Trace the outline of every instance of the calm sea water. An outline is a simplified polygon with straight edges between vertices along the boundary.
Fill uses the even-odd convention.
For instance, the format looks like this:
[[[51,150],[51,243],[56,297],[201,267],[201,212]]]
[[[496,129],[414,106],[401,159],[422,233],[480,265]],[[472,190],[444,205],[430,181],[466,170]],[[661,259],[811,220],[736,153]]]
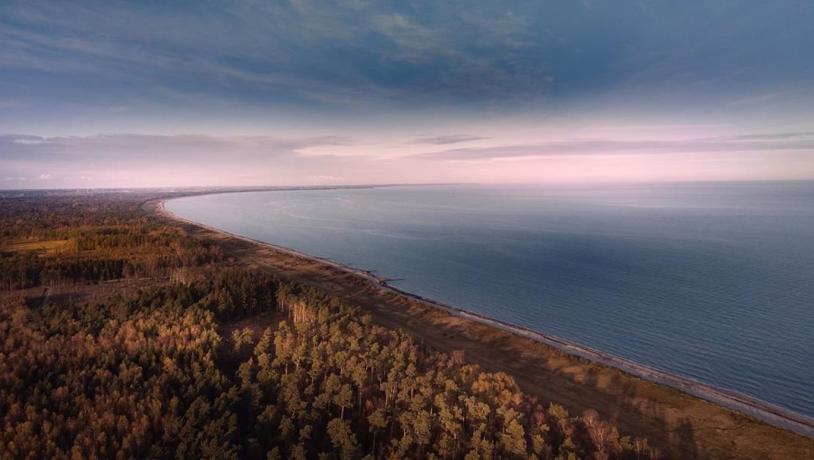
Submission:
[[[658,368],[745,393],[814,417],[814,183],[709,183],[701,184],[573,187],[483,186],[427,186],[340,190],[256,192],[190,197],[169,201],[166,208],[180,216],[262,241],[278,244],[375,272],[402,289],[499,319],[560,336]]]

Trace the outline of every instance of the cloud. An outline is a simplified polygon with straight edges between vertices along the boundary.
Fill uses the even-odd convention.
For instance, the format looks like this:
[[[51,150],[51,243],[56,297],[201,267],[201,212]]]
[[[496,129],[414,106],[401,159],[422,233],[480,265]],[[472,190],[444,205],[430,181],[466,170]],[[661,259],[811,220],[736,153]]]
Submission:
[[[241,185],[275,184],[280,185],[317,185],[321,182],[340,183],[349,175],[358,174],[366,158],[347,158],[337,154],[358,144],[354,139],[334,135],[290,137],[267,135],[212,135],[192,134],[170,135],[118,133],[84,136],[42,136],[27,134],[0,134],[0,175],[6,178],[0,188],[22,187],[20,176],[34,187],[121,187],[144,186]]]
[[[803,138],[814,137],[814,131],[805,131],[803,132],[789,132],[777,133],[757,134],[753,134],[736,136],[735,139],[742,140],[773,140],[782,139]]]
[[[411,59],[423,59],[438,53],[447,54],[447,46],[439,33],[429,27],[417,24],[404,15],[398,14],[382,14],[374,17],[373,22],[376,30],[396,45],[403,55]]]
[[[775,92],[767,94],[749,95],[744,97],[740,97],[733,101],[726,104],[730,107],[738,108],[751,105],[758,105],[763,104],[777,98],[782,94]]]
[[[353,143],[350,139],[338,136],[328,136],[293,138],[266,136],[213,136],[196,134],[166,135],[131,134],[124,133],[86,136],[47,137],[22,134],[10,134],[0,135],[0,160],[95,162],[139,162],[155,160],[163,164],[205,161],[230,162],[248,158],[267,158],[298,155],[313,147],[338,146]]]
[[[169,3],[149,7],[139,3],[120,8],[106,3],[65,6],[34,0],[26,2],[10,2],[0,7],[0,70],[47,75],[61,87],[74,86],[77,100],[91,86],[101,98],[109,91],[127,92],[158,102],[164,93],[183,94],[217,100],[222,98],[246,104],[274,101],[297,105],[358,106],[396,101],[404,105],[455,100],[462,102],[478,99],[492,100],[514,93],[519,87],[530,88],[531,80],[513,64],[506,70],[507,61],[515,61],[517,50],[534,45],[527,19],[502,7],[494,11],[477,6],[463,11],[452,5],[434,8],[328,0],[309,2],[214,2],[182,8]]]
[[[640,140],[628,141],[605,139],[581,139],[542,143],[481,147],[458,148],[419,154],[415,157],[426,159],[471,161],[522,158],[547,157],[569,155],[667,154],[729,152],[768,152],[793,150],[814,152],[814,136],[810,133],[777,133],[727,137],[678,140]]]
[[[512,109],[556,97],[600,95],[632,88],[632,96],[645,94],[674,95],[663,87],[686,88],[697,97],[687,100],[684,93],[680,105],[704,102],[712,94],[726,100],[752,100],[750,107],[783,102],[770,98],[783,83],[810,82],[811,63],[798,57],[812,37],[803,23],[812,7],[778,7],[758,2],[740,6],[737,16],[723,6],[648,4],[647,15],[640,10],[640,2],[596,3],[589,13],[577,2],[441,2],[371,2],[356,0],[323,0],[280,2],[93,2],[52,2],[42,0],[0,2],[0,70],[2,77],[0,92],[21,82],[31,89],[28,96],[44,105],[55,99],[86,105],[90,95],[105,107],[120,104],[124,98],[169,108],[181,101],[196,108],[208,100],[250,106],[301,106],[311,108],[443,108],[465,104]],[[776,24],[787,24],[779,34]],[[741,83],[752,85],[745,92]]]
[[[410,143],[414,144],[424,144],[443,145],[489,139],[488,137],[465,135],[442,135],[438,136],[417,138]]]

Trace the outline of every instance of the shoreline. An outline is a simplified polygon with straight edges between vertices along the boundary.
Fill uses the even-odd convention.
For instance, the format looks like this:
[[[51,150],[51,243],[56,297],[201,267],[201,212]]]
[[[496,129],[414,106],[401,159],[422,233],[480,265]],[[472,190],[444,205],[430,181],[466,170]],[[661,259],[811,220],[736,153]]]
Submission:
[[[290,248],[250,238],[181,217],[166,209],[165,201],[192,195],[198,196],[224,193],[217,191],[205,191],[186,195],[156,198],[143,202],[142,208],[150,202],[156,203],[152,211],[161,216],[190,225],[227,237],[283,253],[290,256],[335,269],[363,280],[377,288],[420,303],[425,306],[455,317],[461,318],[548,346],[567,355],[612,368],[629,375],[691,396],[778,428],[790,431],[814,440],[814,419],[785,408],[733,390],[718,387],[644,365],[619,356],[586,346],[574,341],[499,320],[399,289],[389,284],[387,280],[374,275],[371,271],[350,266],[336,261],[315,256]],[[225,193],[251,192],[256,190],[238,190]],[[273,190],[299,190],[282,188]]]

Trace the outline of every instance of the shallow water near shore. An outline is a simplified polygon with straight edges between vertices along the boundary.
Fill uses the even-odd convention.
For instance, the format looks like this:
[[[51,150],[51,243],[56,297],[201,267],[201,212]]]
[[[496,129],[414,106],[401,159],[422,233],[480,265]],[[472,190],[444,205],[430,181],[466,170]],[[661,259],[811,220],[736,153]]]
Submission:
[[[178,216],[241,235],[373,271],[397,288],[501,320],[575,341],[652,367],[741,392],[813,417],[814,411],[814,182],[771,182],[591,186],[424,186],[236,193],[187,197],[167,201],[166,208]]]

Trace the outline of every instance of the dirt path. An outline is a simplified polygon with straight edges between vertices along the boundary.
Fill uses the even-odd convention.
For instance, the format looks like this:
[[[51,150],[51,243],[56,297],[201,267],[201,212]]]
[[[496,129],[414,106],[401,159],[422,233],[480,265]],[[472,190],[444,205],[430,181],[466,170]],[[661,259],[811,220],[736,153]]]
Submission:
[[[363,274],[350,272],[335,264],[303,257],[295,253],[237,238],[190,223],[181,223],[194,236],[221,240],[226,252],[240,263],[268,271],[281,277],[311,284],[358,305],[379,324],[404,330],[428,345],[443,351],[463,350],[466,361],[475,363],[490,371],[503,371],[513,375],[524,390],[546,402],[557,402],[576,415],[592,408],[617,425],[622,434],[634,434],[646,437],[651,444],[661,449],[670,458],[814,459],[814,440],[758,421],[666,386],[646,381],[616,369],[565,353],[551,346],[441,310],[419,300],[393,292]],[[147,207],[160,212],[160,202]]]

